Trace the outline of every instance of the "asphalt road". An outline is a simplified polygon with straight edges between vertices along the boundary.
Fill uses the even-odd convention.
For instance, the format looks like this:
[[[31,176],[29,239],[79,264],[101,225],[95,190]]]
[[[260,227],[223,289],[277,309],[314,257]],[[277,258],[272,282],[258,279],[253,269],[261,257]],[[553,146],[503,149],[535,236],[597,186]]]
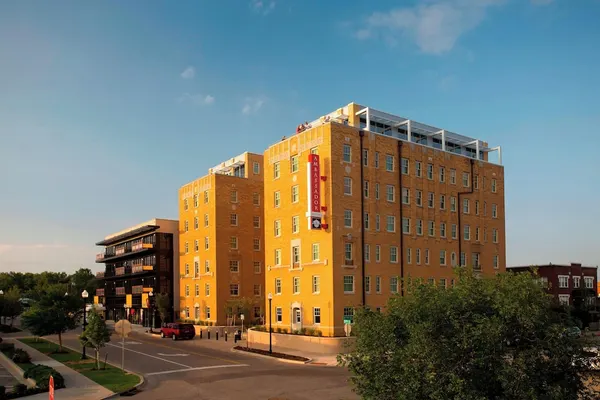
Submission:
[[[125,369],[144,375],[146,381],[142,388],[143,392],[135,396],[145,400],[196,399],[292,400],[330,399],[335,400],[357,399],[348,382],[349,374],[344,368],[294,364],[246,355],[231,351],[232,341],[228,343],[196,339],[191,341],[173,341],[144,334],[133,333],[125,342]],[[112,342],[100,353],[103,360],[106,354],[110,363],[120,366],[122,349],[121,342],[117,336],[113,336]],[[65,334],[63,340],[64,344],[76,348],[80,347],[76,332]]]

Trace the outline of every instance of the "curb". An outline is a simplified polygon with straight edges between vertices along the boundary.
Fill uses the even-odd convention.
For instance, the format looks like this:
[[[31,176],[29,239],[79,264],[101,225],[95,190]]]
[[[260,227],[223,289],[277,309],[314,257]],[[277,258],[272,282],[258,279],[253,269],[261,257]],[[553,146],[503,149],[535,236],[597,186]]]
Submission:
[[[23,384],[26,384],[28,388],[37,386],[37,383],[33,379],[24,377],[24,371],[16,364],[11,360],[2,352],[0,352],[0,362],[16,379],[18,381]]]
[[[237,353],[249,355],[257,357],[262,358],[288,363],[294,364],[305,365],[310,363],[314,360],[311,359],[306,360],[308,361],[303,361],[289,360],[271,356],[256,353],[240,350],[233,348],[232,347],[231,351]]]
[[[125,372],[138,376],[140,378],[140,382],[138,384],[127,390],[110,395],[101,399],[102,400],[106,400],[116,398],[121,396],[121,394],[129,392],[136,389],[139,389],[145,382],[144,376],[136,373],[132,371],[125,369]],[[73,347],[63,344],[63,347],[67,348],[79,354],[79,350],[73,348]],[[105,362],[115,368],[121,370],[121,368],[111,362]],[[46,340],[55,344],[59,344],[56,342],[48,338],[42,337],[42,339]],[[63,364],[67,367],[69,365]]]

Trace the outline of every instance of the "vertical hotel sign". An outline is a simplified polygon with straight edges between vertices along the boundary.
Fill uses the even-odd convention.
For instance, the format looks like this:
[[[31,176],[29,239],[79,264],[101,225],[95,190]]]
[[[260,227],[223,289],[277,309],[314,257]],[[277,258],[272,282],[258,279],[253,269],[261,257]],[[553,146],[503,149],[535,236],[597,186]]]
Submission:
[[[308,158],[307,170],[308,172],[307,180],[308,184],[308,208],[307,215],[309,222],[310,229],[321,229],[321,221],[322,217],[321,210],[320,176],[320,159],[318,154],[310,154]]]

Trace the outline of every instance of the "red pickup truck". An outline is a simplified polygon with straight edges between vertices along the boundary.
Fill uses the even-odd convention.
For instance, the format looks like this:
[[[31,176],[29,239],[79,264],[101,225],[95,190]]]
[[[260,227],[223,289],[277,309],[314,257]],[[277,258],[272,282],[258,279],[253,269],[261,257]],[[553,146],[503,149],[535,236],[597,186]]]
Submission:
[[[184,339],[193,339],[195,336],[195,330],[193,324],[175,323],[167,323],[165,326],[161,327],[161,331],[160,333],[162,338],[169,337],[173,340]]]

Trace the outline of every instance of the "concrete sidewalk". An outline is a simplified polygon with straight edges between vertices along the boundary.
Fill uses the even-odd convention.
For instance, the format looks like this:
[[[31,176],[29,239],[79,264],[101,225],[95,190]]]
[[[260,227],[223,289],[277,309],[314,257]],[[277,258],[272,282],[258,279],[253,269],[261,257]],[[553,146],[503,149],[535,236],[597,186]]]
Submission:
[[[5,341],[15,343],[15,348],[20,348],[28,352],[32,359],[32,363],[37,364],[45,365],[53,368],[57,371],[64,377],[66,388],[57,390],[55,397],[62,400],[98,400],[110,396],[113,392],[94,382],[88,378],[44,354],[14,339],[5,339]],[[48,400],[48,393],[41,393],[36,395],[24,397],[23,399],[34,400]]]

